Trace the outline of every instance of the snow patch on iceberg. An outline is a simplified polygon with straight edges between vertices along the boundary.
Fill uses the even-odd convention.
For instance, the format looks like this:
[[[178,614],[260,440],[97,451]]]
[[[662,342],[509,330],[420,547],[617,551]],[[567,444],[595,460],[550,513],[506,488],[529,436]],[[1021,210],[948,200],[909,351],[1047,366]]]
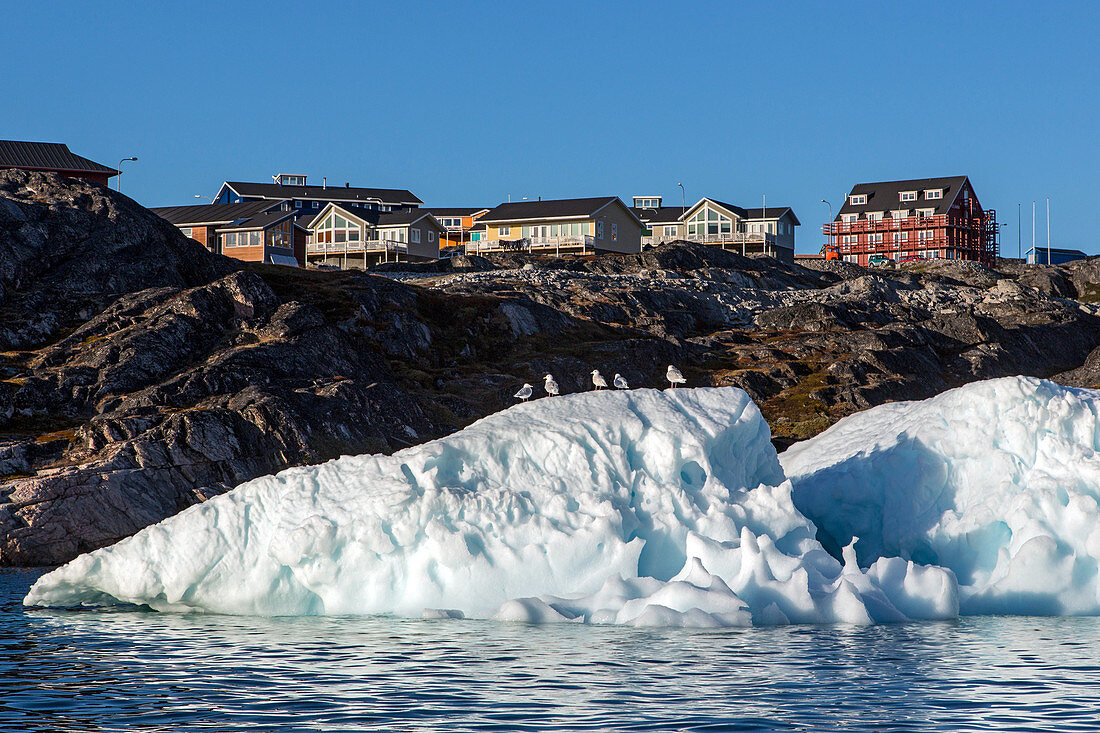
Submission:
[[[834,621],[861,623],[955,616],[958,602],[952,573],[897,559],[880,561],[864,573],[851,558],[839,563],[815,540],[816,528],[795,509],[764,420],[744,391],[725,388],[602,392],[539,400],[490,416],[454,435],[393,454],[349,457],[256,479],[109,547],[80,557],[39,579],[24,601],[31,606],[138,603],[163,611],[202,611],[239,614],[389,614],[434,618],[476,617],[529,622],[570,622],[711,627]]]
[[[1015,377],[974,383],[923,401],[883,405],[845,418],[819,436],[789,448],[780,459],[794,487],[794,504],[822,530],[824,542],[845,545],[855,536],[857,560],[865,566],[878,559],[894,556],[951,568],[959,579],[961,612],[1054,615],[1100,615],[1100,392],[1065,387],[1035,378]]]

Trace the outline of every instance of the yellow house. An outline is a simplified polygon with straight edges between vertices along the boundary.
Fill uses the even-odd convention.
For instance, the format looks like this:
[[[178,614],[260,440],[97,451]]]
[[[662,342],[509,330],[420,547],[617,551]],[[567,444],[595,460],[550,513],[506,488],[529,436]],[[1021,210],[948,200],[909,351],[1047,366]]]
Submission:
[[[495,251],[525,251],[555,254],[593,254],[599,252],[637,253],[641,251],[642,222],[617,196],[603,197],[502,203],[478,219],[486,228],[484,238],[466,244],[466,251],[471,254]]]

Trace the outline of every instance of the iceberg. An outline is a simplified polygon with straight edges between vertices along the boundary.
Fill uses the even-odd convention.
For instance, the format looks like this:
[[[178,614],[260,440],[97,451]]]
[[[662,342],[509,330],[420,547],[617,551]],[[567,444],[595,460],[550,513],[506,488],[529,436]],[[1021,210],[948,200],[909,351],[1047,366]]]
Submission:
[[[1100,392],[1065,387],[1036,378],[1016,377],[974,383],[923,401],[887,404],[845,418],[815,438],[788,448],[780,460],[793,485],[794,505],[818,526],[821,540],[834,552],[853,541],[857,562],[865,566],[890,556],[950,568],[958,578],[960,610],[963,614],[1100,615],[1100,506]]]
[[[255,479],[109,547],[79,557],[38,579],[23,602],[32,606],[139,604],[161,611],[270,615],[383,614],[439,619],[486,618],[532,623],[561,622],[703,627],[820,622],[874,623],[957,616],[959,599],[953,572],[904,559],[883,557],[862,571],[851,547],[835,560],[815,538],[817,528],[796,510],[765,421],[745,392],[734,388],[599,392],[535,400],[492,415],[453,435],[389,455],[354,456]]]

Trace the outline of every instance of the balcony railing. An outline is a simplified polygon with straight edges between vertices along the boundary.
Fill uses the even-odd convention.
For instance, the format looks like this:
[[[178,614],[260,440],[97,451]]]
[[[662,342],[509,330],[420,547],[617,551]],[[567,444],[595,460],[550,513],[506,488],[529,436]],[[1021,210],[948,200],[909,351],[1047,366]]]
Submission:
[[[465,243],[465,249],[467,254],[508,251],[521,252],[548,252],[552,250],[557,253],[563,250],[572,251],[580,249],[581,253],[586,253],[595,249],[595,238],[589,235],[577,235],[573,236],[549,237],[528,237],[516,240],[497,240],[475,241]]]
[[[649,245],[672,241],[684,241],[723,246],[737,246],[750,243],[774,244],[776,240],[776,235],[772,233],[752,232],[731,232],[733,233],[699,235],[667,236],[654,236],[642,237],[642,245]]]
[[[934,228],[956,227],[978,231],[982,229],[982,219],[941,214],[930,216],[913,216],[898,218],[886,218],[875,220],[863,219],[852,222],[831,222],[823,225],[823,233],[827,235],[835,235],[915,230]]]
[[[407,252],[409,243],[395,240],[366,240],[337,243],[309,243],[306,248],[307,254],[338,254],[368,252]]]

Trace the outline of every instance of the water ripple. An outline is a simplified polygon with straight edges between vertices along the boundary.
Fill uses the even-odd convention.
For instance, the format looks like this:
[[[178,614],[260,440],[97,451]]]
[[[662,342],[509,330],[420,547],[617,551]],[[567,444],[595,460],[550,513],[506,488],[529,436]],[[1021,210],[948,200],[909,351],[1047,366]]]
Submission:
[[[1093,651],[1100,648],[1100,619],[971,618],[956,622],[864,627],[838,626],[740,630],[716,633],[559,625],[536,627],[473,621],[428,621],[373,618],[251,618],[165,615],[138,611],[62,612],[24,609],[19,602],[36,573],[3,570],[0,574],[0,730],[146,731],[369,730],[535,731],[559,730],[696,731],[852,730],[857,731],[1096,731],[1100,717],[1100,671]]]

